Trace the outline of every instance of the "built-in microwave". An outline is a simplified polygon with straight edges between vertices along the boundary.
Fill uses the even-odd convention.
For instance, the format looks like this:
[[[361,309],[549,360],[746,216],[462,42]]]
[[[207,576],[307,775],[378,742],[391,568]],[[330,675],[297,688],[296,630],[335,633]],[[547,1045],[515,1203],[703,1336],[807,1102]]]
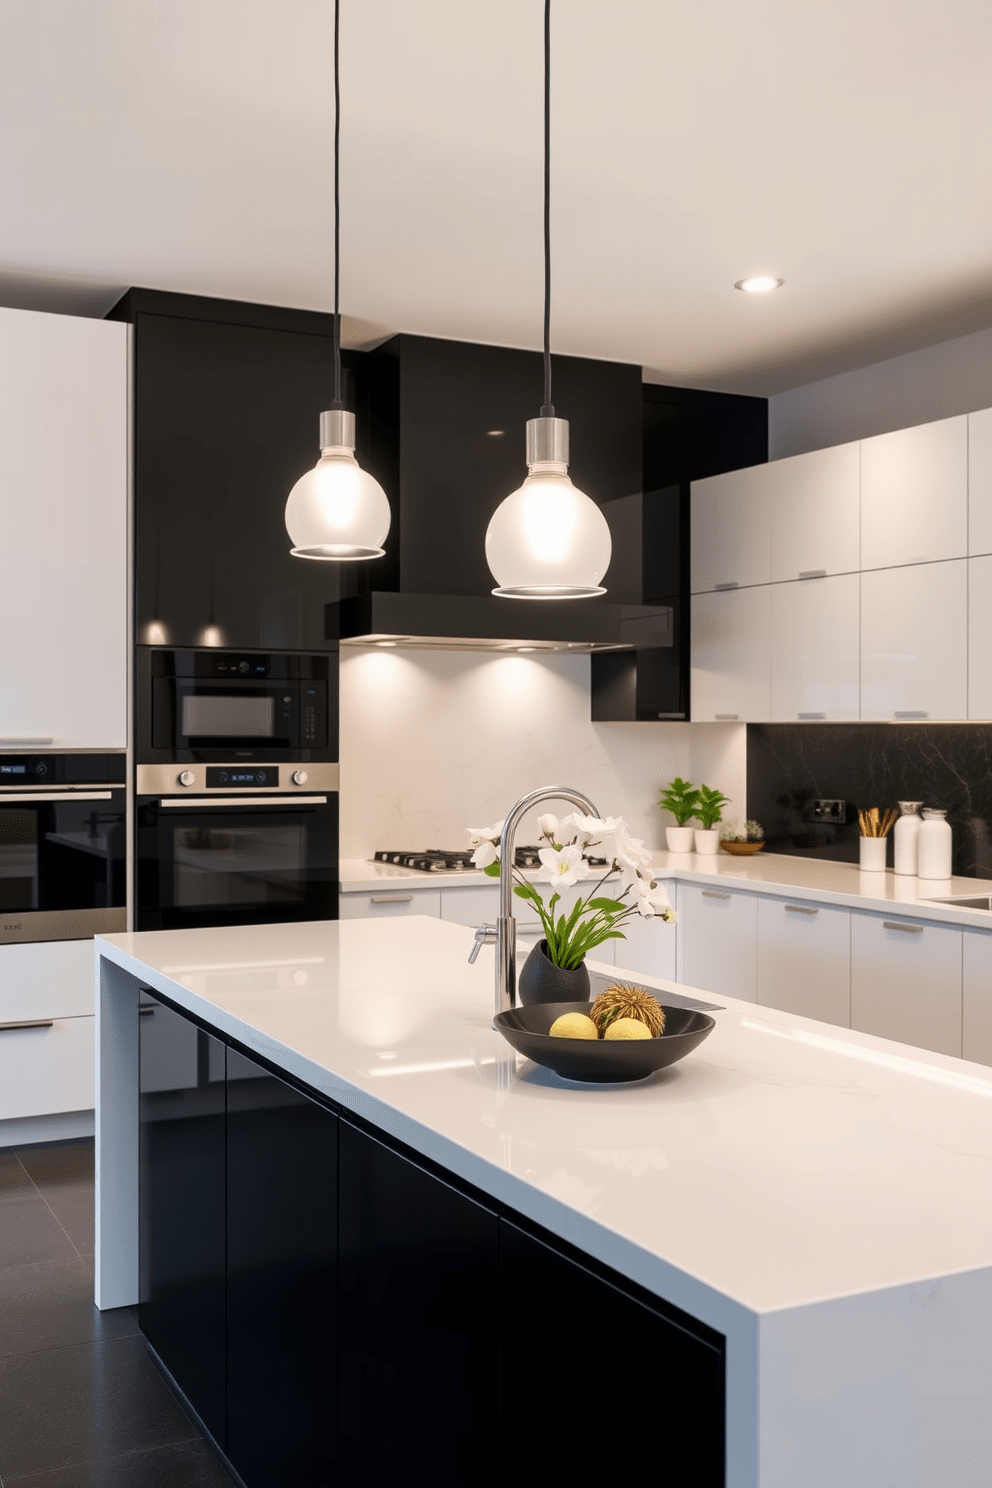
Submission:
[[[269,762],[334,760],[337,752],[336,689],[331,686],[331,658],[327,653],[247,652],[216,648],[178,649],[141,647],[138,653],[136,756],[139,763],[265,761]]]

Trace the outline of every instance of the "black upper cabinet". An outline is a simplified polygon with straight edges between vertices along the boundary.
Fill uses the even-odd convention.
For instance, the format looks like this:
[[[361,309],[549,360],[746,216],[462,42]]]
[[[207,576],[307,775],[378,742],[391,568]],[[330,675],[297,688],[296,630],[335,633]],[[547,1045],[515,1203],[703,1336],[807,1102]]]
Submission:
[[[325,649],[323,606],[345,586],[361,584],[360,573],[343,573],[341,566],[292,558],[284,520],[285,503],[294,482],[319,459],[319,415],[333,397],[332,318],[132,290],[114,313],[134,324],[135,616],[138,643],[301,649]],[[365,390],[353,384],[354,353],[346,353],[346,389],[359,422],[359,457],[366,468],[374,468]]]

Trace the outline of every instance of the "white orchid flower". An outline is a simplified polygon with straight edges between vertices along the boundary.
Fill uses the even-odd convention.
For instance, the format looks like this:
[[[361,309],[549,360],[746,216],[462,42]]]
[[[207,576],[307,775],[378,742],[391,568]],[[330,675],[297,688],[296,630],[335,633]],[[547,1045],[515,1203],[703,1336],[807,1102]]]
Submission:
[[[665,887],[660,883],[640,880],[635,887],[636,907],[641,915],[648,918],[658,916],[669,920],[675,919]]]
[[[537,825],[540,836],[552,841],[558,840],[559,826],[558,820],[552,813],[544,813],[538,819]]]
[[[491,826],[479,829],[469,828],[465,829],[470,838],[470,845],[474,848],[485,842],[496,842],[500,839],[504,823],[501,821]]]
[[[472,864],[478,869],[484,869],[494,862],[499,861],[499,854],[496,844],[490,841],[482,841],[476,847],[472,857]]]
[[[585,864],[579,847],[569,846],[559,850],[551,849],[541,849],[539,853],[541,864],[541,877],[556,891],[573,886],[578,881],[580,872]]]

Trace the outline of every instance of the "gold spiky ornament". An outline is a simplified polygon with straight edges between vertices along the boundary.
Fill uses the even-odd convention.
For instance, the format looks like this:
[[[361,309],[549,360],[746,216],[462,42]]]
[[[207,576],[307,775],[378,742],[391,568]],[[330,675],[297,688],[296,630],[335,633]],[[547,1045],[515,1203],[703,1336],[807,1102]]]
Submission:
[[[590,1014],[602,1037],[607,1027],[618,1018],[633,1018],[646,1025],[652,1037],[660,1037],[664,1030],[665,1015],[656,998],[641,989],[620,984],[614,984],[603,991],[593,1004]]]

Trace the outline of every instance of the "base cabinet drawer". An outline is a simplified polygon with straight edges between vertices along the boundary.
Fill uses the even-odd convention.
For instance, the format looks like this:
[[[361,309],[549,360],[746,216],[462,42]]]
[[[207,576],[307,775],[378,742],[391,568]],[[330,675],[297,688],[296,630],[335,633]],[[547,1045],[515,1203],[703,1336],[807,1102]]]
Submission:
[[[679,980],[688,986],[719,995],[755,1002],[757,993],[756,965],[757,905],[756,896],[695,884],[681,884],[679,895]]]
[[[48,1026],[27,1026],[37,1020],[2,1020],[8,1026],[0,1028],[0,1120],[93,1109],[95,1096],[95,1017],[91,1016],[42,1021]]]
[[[95,1011],[95,960],[93,939],[0,945],[0,1022],[29,1018],[70,1018],[92,1015]]]
[[[849,1028],[851,1019],[851,912],[805,902],[758,899],[757,1000],[761,1005]]]
[[[856,1030],[946,1054],[962,1056],[962,973],[963,933],[959,929],[895,917],[853,914],[851,928],[851,1026]]]
[[[622,927],[625,939],[607,942],[603,947],[597,947],[592,954],[595,958],[603,959],[602,953],[609,947],[613,948],[617,965],[624,971],[654,976],[673,981],[677,978],[676,957],[677,927],[657,917],[647,919],[637,916],[626,922]]]
[[[992,934],[966,929],[963,933],[963,1018],[962,1053],[964,1058],[992,1066]]]
[[[390,918],[406,915],[424,915],[441,918],[441,893],[437,890],[382,889],[372,893],[341,894],[339,902],[339,918],[343,920],[357,918]]]

